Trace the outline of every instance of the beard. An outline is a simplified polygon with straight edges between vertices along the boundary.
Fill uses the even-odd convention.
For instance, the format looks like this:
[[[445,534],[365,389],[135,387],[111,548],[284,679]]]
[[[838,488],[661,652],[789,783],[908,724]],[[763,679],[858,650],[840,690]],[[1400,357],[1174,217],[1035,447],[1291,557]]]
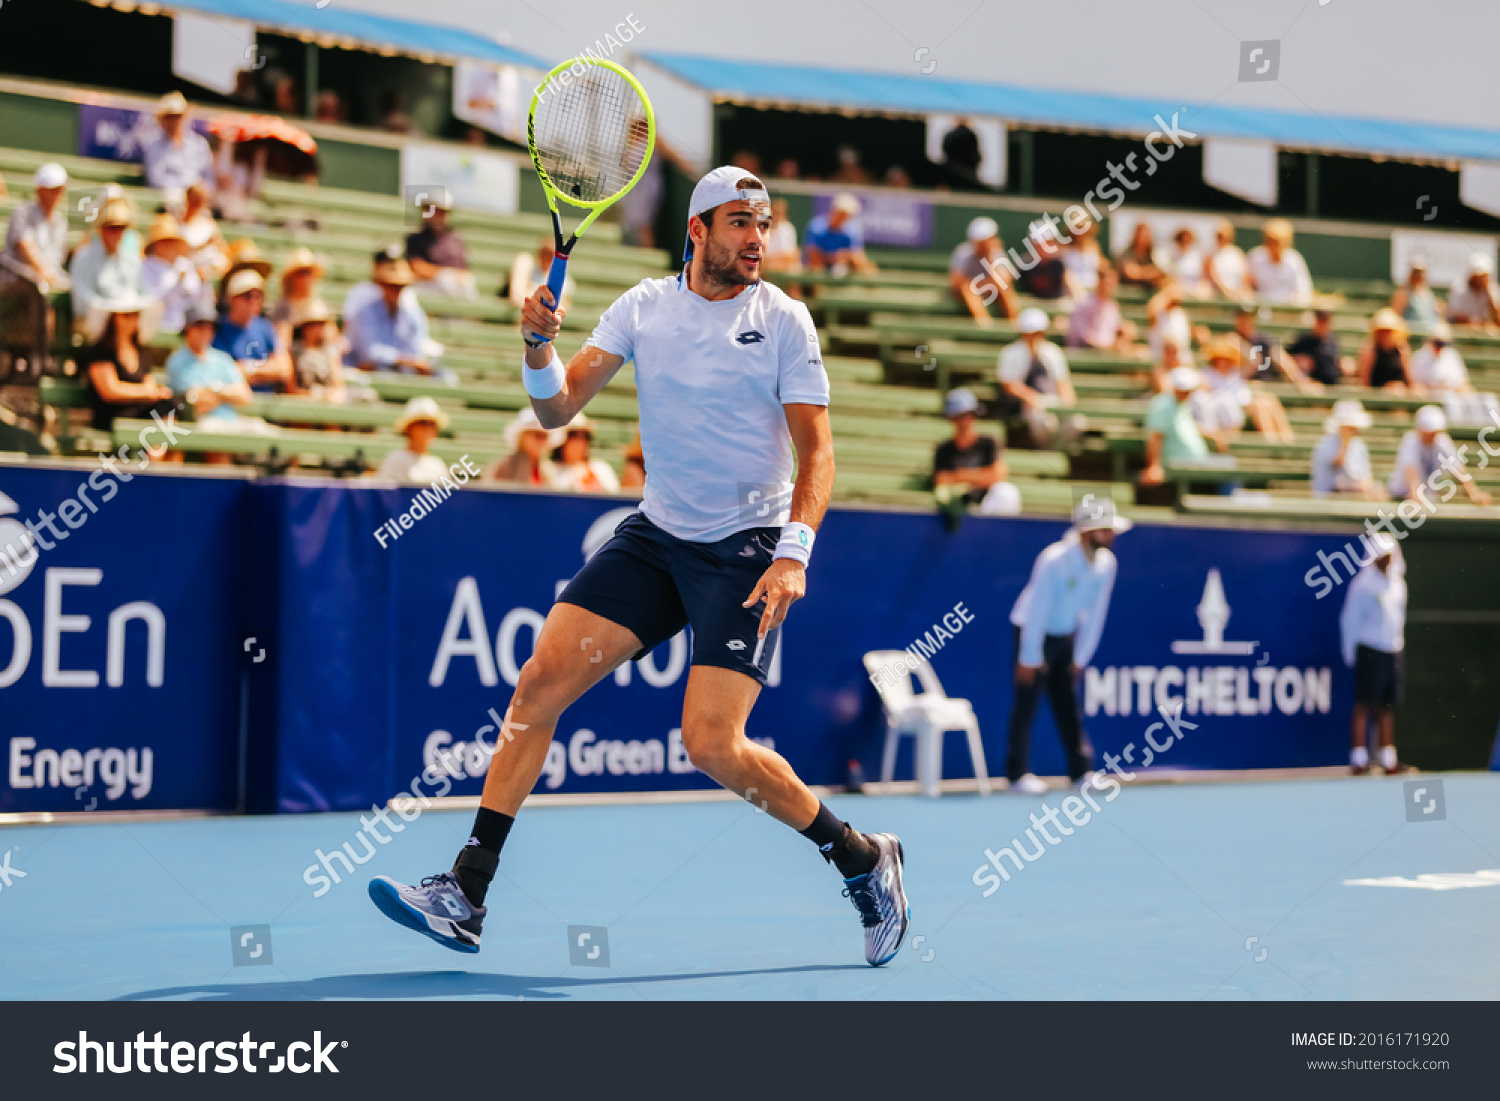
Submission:
[[[699,257],[700,267],[700,275],[705,282],[717,284],[721,286],[749,286],[759,281],[759,276],[747,277],[738,270],[738,257],[736,252],[709,239]]]

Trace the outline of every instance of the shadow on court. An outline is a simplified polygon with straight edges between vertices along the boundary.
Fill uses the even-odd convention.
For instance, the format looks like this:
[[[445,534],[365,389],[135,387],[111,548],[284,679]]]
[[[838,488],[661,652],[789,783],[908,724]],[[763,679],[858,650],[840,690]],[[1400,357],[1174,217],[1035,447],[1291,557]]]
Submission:
[[[219,1000],[312,1001],[334,999],[404,1000],[430,998],[501,997],[547,1000],[569,997],[558,988],[586,988],[758,976],[871,970],[866,964],[850,964],[635,976],[604,976],[597,978],[558,976],[526,976],[460,971],[435,971],[327,976],[307,980],[258,983],[222,983],[171,987],[137,992],[113,999],[123,1001],[166,999]]]

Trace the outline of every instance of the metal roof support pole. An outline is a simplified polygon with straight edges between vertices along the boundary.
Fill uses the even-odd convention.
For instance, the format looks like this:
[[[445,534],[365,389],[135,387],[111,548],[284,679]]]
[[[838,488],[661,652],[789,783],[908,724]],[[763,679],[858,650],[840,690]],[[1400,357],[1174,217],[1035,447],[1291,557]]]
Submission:
[[[1308,151],[1305,155],[1306,163],[1305,188],[1306,192],[1306,217],[1311,218],[1319,218],[1319,178],[1320,158],[1318,153]]]
[[[307,41],[304,45],[304,68],[305,118],[317,119],[317,101],[319,93],[319,47],[315,42]]]

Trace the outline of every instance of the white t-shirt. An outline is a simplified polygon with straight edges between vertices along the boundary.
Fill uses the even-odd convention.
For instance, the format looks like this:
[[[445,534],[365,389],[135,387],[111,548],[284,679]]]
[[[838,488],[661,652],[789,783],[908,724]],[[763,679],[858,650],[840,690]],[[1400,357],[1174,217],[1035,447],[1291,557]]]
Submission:
[[[1118,565],[1110,549],[1098,548],[1091,563],[1084,554],[1076,534],[1070,530],[1063,539],[1045,548],[1036,559],[1029,579],[1013,606],[1010,618],[1012,624],[1021,627],[1020,662],[1033,666],[1041,664],[1044,635],[1074,635],[1074,664],[1088,666],[1101,637]]]
[[[1168,343],[1175,344],[1178,349],[1180,364],[1192,365],[1194,361],[1192,345],[1193,332],[1190,320],[1185,310],[1179,306],[1161,312],[1148,335],[1148,343],[1154,360],[1161,361],[1163,346]]]
[[[1408,368],[1412,381],[1417,384],[1434,390],[1455,390],[1468,384],[1467,370],[1461,356],[1453,346],[1446,346],[1438,353],[1431,344],[1425,344],[1411,356]]]
[[[1311,302],[1313,291],[1311,277],[1303,257],[1294,249],[1284,249],[1280,261],[1273,261],[1267,248],[1263,245],[1252,249],[1246,258],[1246,264],[1255,281],[1257,296],[1263,302],[1280,304],[1305,305]]]
[[[1247,266],[1244,252],[1237,246],[1230,244],[1221,247],[1210,256],[1209,263],[1220,284],[1231,294],[1238,295],[1245,290]]]
[[[1252,399],[1249,388],[1237,370],[1226,374],[1214,369],[1203,371],[1204,386],[1191,395],[1190,404],[1198,427],[1207,434],[1225,430],[1236,430],[1244,426],[1245,412]]]
[[[806,307],[769,283],[759,282],[730,299],[712,303],[689,289],[683,277],[642,280],[607,309],[587,343],[634,362],[644,460],[648,472],[641,509],[647,518],[673,536],[692,542],[713,542],[750,527],[780,527],[788,521],[791,499],[792,449],[783,406],[789,404],[829,405],[830,389],[815,328]]]
[[[1184,251],[1175,244],[1165,252],[1167,270],[1182,287],[1186,293],[1195,295],[1200,293],[1204,281],[1205,259],[1195,246]]]
[[[1065,354],[1058,346],[1048,341],[1041,341],[1034,356],[1030,348],[1023,339],[1003,347],[999,355],[997,365],[997,377],[1000,382],[1026,383],[1031,370],[1034,358],[1042,364],[1053,383],[1053,393],[1060,393],[1062,383],[1070,382],[1070,374]]]
[[[1100,253],[1097,248],[1087,248],[1076,247],[1063,250],[1062,258],[1066,270],[1072,278],[1075,286],[1083,290],[1091,290],[1097,287],[1099,275]]]
[[[429,484],[439,480],[448,475],[448,466],[438,457],[430,453],[418,455],[406,448],[389,451],[377,471],[377,477],[412,484]]]
[[[1406,497],[1408,490],[1406,471],[1411,468],[1419,485],[1426,485],[1428,496],[1433,499],[1438,493],[1427,481],[1445,462],[1458,453],[1450,436],[1445,431],[1436,435],[1431,447],[1424,447],[1419,434],[1416,430],[1408,430],[1400,441],[1393,471],[1388,482],[1388,491],[1399,499]]]

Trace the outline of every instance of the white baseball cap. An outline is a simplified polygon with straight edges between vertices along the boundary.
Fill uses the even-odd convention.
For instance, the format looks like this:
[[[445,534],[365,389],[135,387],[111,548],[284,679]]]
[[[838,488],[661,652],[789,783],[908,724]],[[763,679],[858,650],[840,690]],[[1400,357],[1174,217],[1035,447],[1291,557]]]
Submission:
[[[1173,369],[1169,375],[1170,384],[1174,391],[1182,392],[1196,390],[1201,382],[1201,374],[1196,368],[1189,366],[1180,366]]]
[[[967,230],[967,239],[971,242],[977,242],[997,237],[999,232],[997,222],[988,216],[980,216],[973,219],[969,224]]]
[[[36,171],[34,177],[34,186],[38,188],[55,188],[65,186],[68,181],[66,170],[59,164],[55,162],[49,162],[40,166]]]
[[[1415,427],[1422,432],[1440,432],[1446,430],[1446,417],[1441,407],[1434,405],[1427,405],[1418,409],[1414,419]]]
[[[862,212],[862,204],[856,196],[847,192],[836,194],[829,209],[846,213],[851,217],[856,217]]]
[[[1018,329],[1023,334],[1046,332],[1048,325],[1048,318],[1046,313],[1038,308],[1032,307],[1022,310],[1017,320]]]
[[[689,205],[689,218],[698,216],[725,203],[739,201],[750,203],[770,216],[769,195],[764,188],[739,188],[739,181],[746,179],[758,179],[755,174],[735,165],[726,165],[712,170],[700,179],[692,192]],[[692,244],[690,233],[685,244],[683,260],[688,261],[692,255]]]
[[[1473,252],[1469,258],[1468,263],[1468,271],[1470,275],[1489,274],[1493,271],[1493,265],[1487,256],[1479,252]]]

